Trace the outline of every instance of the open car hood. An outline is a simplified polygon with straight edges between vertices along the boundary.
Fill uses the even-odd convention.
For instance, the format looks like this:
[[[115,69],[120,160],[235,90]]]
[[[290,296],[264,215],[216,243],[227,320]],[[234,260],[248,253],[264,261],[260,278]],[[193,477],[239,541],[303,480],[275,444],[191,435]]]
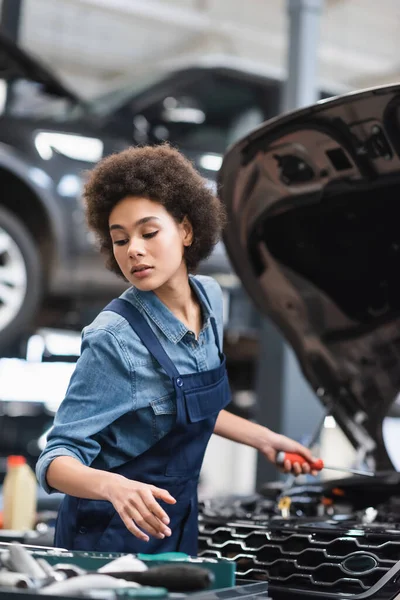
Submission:
[[[324,404],[331,406],[333,415],[359,453],[371,468],[385,470],[393,468],[383,442],[382,423],[400,390],[400,84],[340,96],[268,121],[227,151],[219,176],[220,197],[227,207],[229,223],[224,239],[231,262],[249,295],[260,311],[275,322],[295,351],[305,376]]]
[[[13,79],[22,78],[33,81],[45,86],[48,92],[62,97],[66,97],[78,102],[82,101],[81,100],[47,69],[20,48],[3,33],[0,33],[0,78],[7,81],[12,81]]]

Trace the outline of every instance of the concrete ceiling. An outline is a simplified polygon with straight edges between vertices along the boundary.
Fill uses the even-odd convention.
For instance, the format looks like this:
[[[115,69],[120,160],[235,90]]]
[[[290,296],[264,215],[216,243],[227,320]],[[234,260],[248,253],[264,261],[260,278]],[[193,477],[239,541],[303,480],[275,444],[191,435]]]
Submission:
[[[170,0],[25,0],[21,32],[21,44],[49,64],[71,85],[87,96],[113,87],[122,79],[135,76],[135,72],[151,67],[161,59],[188,57],[192,55],[220,55],[229,56],[277,78],[284,78],[287,42],[286,0]],[[321,22],[321,34],[318,55],[320,84],[326,89],[340,91],[400,80],[399,50],[400,3],[396,0],[326,0]]]

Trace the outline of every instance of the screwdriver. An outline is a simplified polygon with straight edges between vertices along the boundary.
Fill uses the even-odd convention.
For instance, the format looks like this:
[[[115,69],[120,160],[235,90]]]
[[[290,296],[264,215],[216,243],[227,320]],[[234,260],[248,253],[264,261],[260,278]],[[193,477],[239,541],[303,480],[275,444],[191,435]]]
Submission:
[[[282,466],[286,460],[289,460],[292,464],[296,462],[301,466],[305,463],[309,463],[311,470],[320,471],[325,468],[326,469],[350,473],[354,475],[369,476],[375,476],[375,473],[371,471],[360,470],[342,467],[332,466],[325,465],[323,459],[318,459],[313,462],[307,461],[308,460],[299,454],[293,453],[286,453],[282,451],[277,454],[276,463],[280,466]]]

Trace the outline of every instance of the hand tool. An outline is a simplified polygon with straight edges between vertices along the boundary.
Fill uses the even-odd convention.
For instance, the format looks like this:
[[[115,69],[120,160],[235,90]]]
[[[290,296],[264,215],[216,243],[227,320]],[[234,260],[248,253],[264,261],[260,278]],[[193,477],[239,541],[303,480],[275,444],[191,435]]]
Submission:
[[[82,595],[86,590],[103,589],[132,588],[137,588],[140,586],[135,582],[130,582],[103,574],[94,573],[75,577],[59,582],[53,583],[46,587],[40,590],[40,594],[54,596]]]
[[[26,589],[35,587],[33,580],[24,574],[8,571],[4,569],[0,569],[0,588],[19,588]]]
[[[299,454],[283,452],[282,451],[277,454],[276,461],[277,465],[283,465],[286,460],[289,460],[292,464],[296,462],[301,466],[305,463],[309,464],[311,469],[319,471],[325,468],[326,469],[350,473],[354,475],[369,476],[375,476],[375,473],[371,471],[361,470],[354,469],[336,466],[331,466],[325,465],[323,459],[318,459],[313,462],[308,461],[308,460]]]
[[[48,585],[53,582],[62,581],[67,579],[67,575],[54,569],[44,558],[35,558],[37,563],[43,570],[47,575],[47,582],[42,586]]]
[[[70,578],[79,576],[87,574],[86,570],[74,564],[64,563],[58,563],[53,566],[53,570],[58,573],[65,575],[66,578]],[[97,571],[100,572],[100,570]]]
[[[320,437],[322,431],[324,427],[326,417],[331,414],[334,403],[334,399],[325,397],[325,406],[323,410],[321,417],[307,443],[306,446],[309,449],[313,447],[317,442]],[[296,475],[292,473],[288,473],[284,484],[281,492],[281,496],[285,496],[288,491],[292,488],[295,483],[296,479]]]
[[[7,550],[2,551],[0,561],[3,567],[0,571],[0,587],[34,588],[38,589],[43,588],[56,582],[62,581],[66,579],[66,574],[55,571],[47,561],[42,558],[35,559],[20,543],[10,544]]]
[[[148,569],[147,565],[141,560],[131,554],[127,554],[120,557],[106,564],[102,567],[96,571],[100,573],[111,574],[111,576],[113,572],[138,572],[147,571]]]
[[[19,573],[23,573],[27,576],[36,580],[43,580],[47,579],[47,574],[31,554],[19,543],[15,543],[10,545],[6,551],[2,553],[1,558],[2,564],[11,571]]]
[[[3,585],[34,587],[45,595],[83,595],[90,589],[107,589],[111,590],[124,587],[137,588],[142,585],[157,589],[162,588],[171,592],[190,592],[208,589],[214,580],[214,574],[208,569],[190,564],[162,564],[148,568],[146,564],[131,555],[124,556],[110,562],[101,568],[101,572],[97,571],[87,571],[74,565],[59,563],[53,567],[41,558],[36,559],[23,547],[19,544],[12,544],[0,555],[3,566],[15,573],[7,573],[7,581],[3,581]],[[0,577],[0,588],[2,582]]]
[[[168,565],[160,565],[149,568],[145,570],[121,569],[117,571],[114,567],[106,572],[103,567],[96,573],[110,576],[117,579],[124,580],[129,583],[134,582],[144,586],[165,588],[170,592],[188,592],[204,590],[210,587],[214,580],[214,574],[208,569],[187,564],[170,564]],[[90,574],[93,575],[97,572],[89,571],[84,575],[71,569],[71,565],[63,565],[61,564],[54,567],[57,571],[61,571],[66,574],[71,578],[75,578],[85,576]],[[119,558],[114,563],[118,563]]]
[[[205,568],[184,564],[171,564],[152,567],[145,571],[125,571],[117,572],[113,570],[107,574],[115,578],[121,578],[129,582],[136,582],[141,585],[146,586],[152,586],[165,588],[170,592],[192,592],[202,590],[209,588],[214,579],[213,573]]]

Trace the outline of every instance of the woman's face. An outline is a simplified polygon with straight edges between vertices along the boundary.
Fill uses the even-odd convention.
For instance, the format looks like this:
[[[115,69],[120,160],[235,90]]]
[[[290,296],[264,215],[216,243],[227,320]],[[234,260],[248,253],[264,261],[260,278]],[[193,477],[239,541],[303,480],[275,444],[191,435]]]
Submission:
[[[114,256],[123,274],[129,282],[142,291],[148,291],[157,289],[169,281],[176,274],[181,272],[187,274],[186,266],[183,258],[185,246],[190,246],[192,239],[192,228],[186,219],[179,225],[160,203],[141,197],[128,196],[119,202],[110,213],[109,222],[110,235],[112,240]]]

